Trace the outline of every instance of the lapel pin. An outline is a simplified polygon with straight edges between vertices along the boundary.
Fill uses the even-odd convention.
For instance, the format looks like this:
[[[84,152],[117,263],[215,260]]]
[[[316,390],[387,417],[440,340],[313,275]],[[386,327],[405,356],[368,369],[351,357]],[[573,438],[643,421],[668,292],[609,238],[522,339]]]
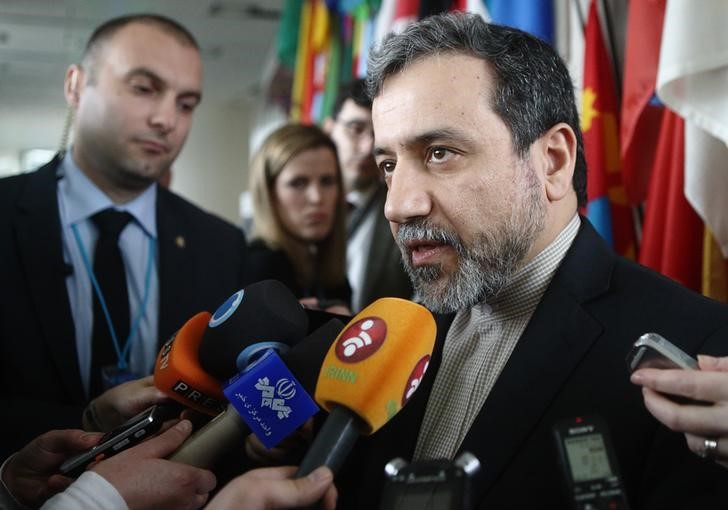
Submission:
[[[184,237],[182,236],[177,236],[175,239],[175,243],[177,247],[181,249],[185,248],[186,244],[186,241]]]

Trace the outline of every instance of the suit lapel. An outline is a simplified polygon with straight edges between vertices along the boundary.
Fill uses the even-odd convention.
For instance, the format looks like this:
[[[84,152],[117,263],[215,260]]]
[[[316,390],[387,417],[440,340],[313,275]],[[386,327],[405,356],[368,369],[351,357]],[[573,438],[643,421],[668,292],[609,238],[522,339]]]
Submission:
[[[583,358],[603,329],[585,310],[581,304],[607,290],[614,258],[596,238],[596,234],[586,220],[582,220],[581,230],[546,292],[464,441],[460,450],[473,452],[480,460],[482,467],[479,477],[477,502],[507,469],[510,461],[521,448],[567,380],[570,374]],[[583,267],[582,260],[592,260],[589,268]],[[583,258],[587,252],[590,258]]]
[[[67,272],[62,253],[61,229],[57,199],[56,170],[60,160],[58,156],[48,164],[29,176],[28,185],[18,200],[18,212],[15,228],[20,258],[41,329],[52,358],[58,367],[58,373],[67,393],[80,402],[85,401],[75,345],[75,333],[65,281]]]
[[[384,216],[383,212],[384,202],[386,198],[386,187],[380,187],[373,198],[369,213],[377,215],[375,222],[369,249],[366,260],[364,286],[361,292],[362,296],[370,296],[373,287],[383,275],[380,272],[386,267],[388,252],[394,245],[391,241],[392,234],[390,228],[389,223]]]
[[[158,337],[158,343],[165,341],[167,336],[173,333],[180,325],[178,321],[180,313],[178,299],[185,294],[185,287],[190,285],[190,280],[185,276],[190,274],[189,262],[186,258],[187,245],[188,241],[185,230],[177,220],[168,204],[168,196],[166,191],[158,186],[156,212],[157,216],[158,246],[159,308]]]

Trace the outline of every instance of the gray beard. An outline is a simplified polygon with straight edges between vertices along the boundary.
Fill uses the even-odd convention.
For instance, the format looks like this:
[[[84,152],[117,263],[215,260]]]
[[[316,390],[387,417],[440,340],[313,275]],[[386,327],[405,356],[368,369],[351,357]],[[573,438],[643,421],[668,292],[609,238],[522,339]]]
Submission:
[[[545,221],[545,208],[536,189],[530,185],[522,204],[514,204],[510,217],[486,231],[482,231],[476,235],[471,247],[465,245],[454,231],[434,226],[425,219],[418,219],[400,226],[396,238],[403,255],[403,264],[415,290],[415,300],[436,313],[449,313],[472,306],[481,301],[495,298],[511,281],[531,247],[538,234],[543,230]],[[405,242],[415,240],[423,240],[446,244],[454,247],[458,258],[458,267],[452,275],[444,278],[441,264],[413,268]]]

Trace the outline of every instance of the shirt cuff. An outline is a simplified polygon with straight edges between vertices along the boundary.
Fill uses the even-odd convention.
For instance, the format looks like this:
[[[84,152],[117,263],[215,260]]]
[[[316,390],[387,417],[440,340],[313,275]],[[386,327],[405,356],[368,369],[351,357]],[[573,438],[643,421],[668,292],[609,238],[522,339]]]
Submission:
[[[46,501],[40,510],[63,510],[67,509],[80,510],[129,510],[127,505],[123,498],[113,485],[100,475],[93,471],[85,471],[79,478],[64,491]]]
[[[15,454],[13,454],[4,461],[0,467],[0,508],[10,510],[26,510],[28,508],[17,501],[5,483],[3,477],[4,472],[7,464]]]

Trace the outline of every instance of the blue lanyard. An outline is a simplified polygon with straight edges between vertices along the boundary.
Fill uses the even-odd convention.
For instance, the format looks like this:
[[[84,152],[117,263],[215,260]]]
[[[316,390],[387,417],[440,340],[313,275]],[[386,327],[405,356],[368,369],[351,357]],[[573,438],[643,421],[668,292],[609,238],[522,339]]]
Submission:
[[[73,224],[71,227],[82,257],[84,264],[86,270],[99,301],[110,332],[115,351],[117,355],[117,367],[121,370],[126,370],[127,366],[126,358],[128,357],[130,348],[135,337],[137,336],[141,321],[145,315],[150,292],[150,288],[151,274],[156,251],[156,243],[153,237],[149,236],[149,252],[148,261],[145,273],[144,293],[141,305],[125,343],[122,351],[120,348],[116,332],[110,317],[105,300],[93,271],[88,254],[83,244],[79,233],[77,224]]]

